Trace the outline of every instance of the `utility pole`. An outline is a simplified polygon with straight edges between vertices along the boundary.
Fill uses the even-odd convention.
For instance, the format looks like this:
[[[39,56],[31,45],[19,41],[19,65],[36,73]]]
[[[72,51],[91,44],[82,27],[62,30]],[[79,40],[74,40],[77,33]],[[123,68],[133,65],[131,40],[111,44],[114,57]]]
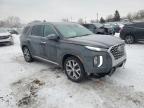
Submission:
[[[71,18],[71,23],[72,21],[72,16]]]
[[[87,23],[86,20],[86,16],[85,19],[84,17],[85,21],[84,23],[86,24]]]
[[[99,17],[97,12],[97,24],[98,22],[98,17]]]

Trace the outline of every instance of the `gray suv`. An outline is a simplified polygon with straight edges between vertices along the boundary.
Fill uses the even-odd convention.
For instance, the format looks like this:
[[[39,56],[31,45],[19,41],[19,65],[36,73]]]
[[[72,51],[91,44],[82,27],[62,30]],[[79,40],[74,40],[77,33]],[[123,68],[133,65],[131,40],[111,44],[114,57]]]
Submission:
[[[112,36],[98,35],[94,34],[90,31],[84,27],[78,24],[74,23],[58,23],[38,22],[32,22],[27,25],[24,29],[22,34],[20,38],[21,46],[24,56],[25,60],[28,62],[32,62],[35,58],[48,61],[49,62],[53,63],[62,67],[65,71],[65,73],[69,79],[75,82],[79,82],[83,80],[89,76],[93,76],[93,75],[101,77],[105,77],[104,76],[114,72],[116,68],[120,67],[124,64],[126,60],[125,45],[124,41]]]

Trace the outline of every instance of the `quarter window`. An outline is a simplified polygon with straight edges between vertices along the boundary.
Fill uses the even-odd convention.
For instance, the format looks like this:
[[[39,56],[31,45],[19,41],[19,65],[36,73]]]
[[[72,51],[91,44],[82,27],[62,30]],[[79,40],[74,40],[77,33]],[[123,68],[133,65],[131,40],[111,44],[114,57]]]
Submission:
[[[27,34],[30,28],[29,26],[28,26],[24,28],[23,33],[24,35]]]
[[[37,25],[32,27],[31,35],[38,36],[43,36],[43,25]]]

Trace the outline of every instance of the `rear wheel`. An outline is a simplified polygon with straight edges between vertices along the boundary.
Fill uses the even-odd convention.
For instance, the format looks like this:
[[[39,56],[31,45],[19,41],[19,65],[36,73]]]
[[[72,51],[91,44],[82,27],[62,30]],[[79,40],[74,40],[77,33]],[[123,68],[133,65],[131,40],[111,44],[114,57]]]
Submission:
[[[68,78],[69,79],[74,82],[80,82],[86,78],[86,74],[84,70],[84,68],[82,64],[78,58],[74,57],[69,57],[65,60],[64,65],[64,69],[66,74]]]
[[[130,35],[128,35],[125,37],[125,41],[127,44],[131,44],[134,43],[135,39],[134,40],[134,36]]]
[[[32,62],[33,60],[33,59],[29,50],[27,47],[24,47],[23,50],[23,54],[26,62]]]

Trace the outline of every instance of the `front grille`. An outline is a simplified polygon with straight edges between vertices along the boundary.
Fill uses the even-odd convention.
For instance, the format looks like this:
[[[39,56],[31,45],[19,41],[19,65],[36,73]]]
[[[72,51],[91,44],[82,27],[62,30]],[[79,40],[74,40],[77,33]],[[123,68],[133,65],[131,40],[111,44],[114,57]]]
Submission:
[[[0,39],[5,39],[9,38],[9,36],[0,36]]]
[[[110,50],[110,51],[115,59],[116,60],[124,56],[125,52],[125,47],[124,49],[125,45],[123,44],[119,44],[121,45],[113,46]]]

